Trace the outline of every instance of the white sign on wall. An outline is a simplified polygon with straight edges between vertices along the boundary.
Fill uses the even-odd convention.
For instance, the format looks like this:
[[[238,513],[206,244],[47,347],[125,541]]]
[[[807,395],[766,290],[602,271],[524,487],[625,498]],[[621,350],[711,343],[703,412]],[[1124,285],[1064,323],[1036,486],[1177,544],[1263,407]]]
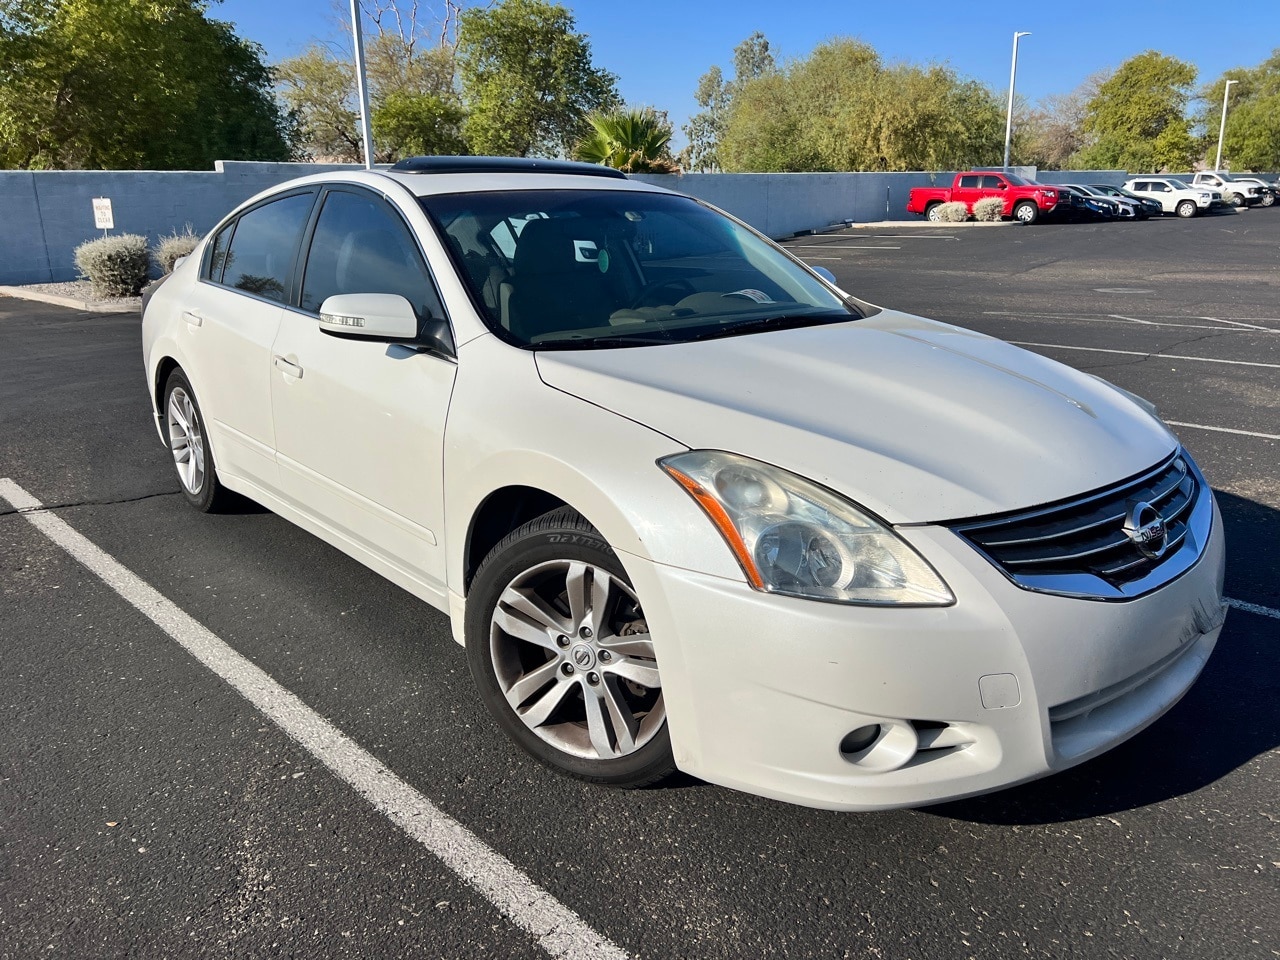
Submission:
[[[97,229],[109,230],[114,228],[112,205],[110,198],[93,198],[92,203],[95,225]]]

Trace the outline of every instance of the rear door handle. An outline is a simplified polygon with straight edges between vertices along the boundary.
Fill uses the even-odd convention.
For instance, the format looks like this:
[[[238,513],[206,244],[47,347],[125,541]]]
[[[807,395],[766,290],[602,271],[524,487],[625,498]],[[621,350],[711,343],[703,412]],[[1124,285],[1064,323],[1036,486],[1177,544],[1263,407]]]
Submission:
[[[302,367],[285,359],[282,355],[274,355],[274,366],[279,369],[287,375],[299,379],[303,377],[304,371]]]
[[[198,312],[190,311],[183,311],[183,318],[191,327],[198,327],[202,325],[203,318]]]

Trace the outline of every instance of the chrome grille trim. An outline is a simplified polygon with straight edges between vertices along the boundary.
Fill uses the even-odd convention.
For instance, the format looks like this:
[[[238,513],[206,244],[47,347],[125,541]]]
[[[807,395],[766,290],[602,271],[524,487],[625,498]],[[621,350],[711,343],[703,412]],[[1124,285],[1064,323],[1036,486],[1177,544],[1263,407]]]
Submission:
[[[1099,600],[1128,600],[1157,589],[1189,569],[1202,554],[1212,526],[1213,497],[1197,467],[1181,448],[1155,466],[1118,484],[1061,503],[990,517],[957,521],[946,525],[965,540],[1018,586],[1034,591]],[[1142,554],[1122,529],[1132,504],[1141,501],[1151,504],[1166,522],[1165,548],[1155,559]]]

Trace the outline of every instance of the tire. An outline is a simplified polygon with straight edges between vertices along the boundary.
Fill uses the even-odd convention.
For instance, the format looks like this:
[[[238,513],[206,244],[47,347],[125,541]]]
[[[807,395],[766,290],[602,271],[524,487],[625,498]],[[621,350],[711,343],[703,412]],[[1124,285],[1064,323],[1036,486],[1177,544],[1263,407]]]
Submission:
[[[634,789],[658,782],[675,770],[656,658],[638,598],[612,548],[586,520],[570,508],[561,508],[527,523],[504,538],[479,565],[466,604],[465,636],[469,667],[483,702],[507,735],[537,760],[557,771],[587,782]]]
[[[1014,205],[1012,213],[1014,218],[1025,225],[1030,225],[1035,223],[1039,218],[1039,208],[1035,203],[1028,201],[1022,201]]]
[[[1195,202],[1188,199],[1179,202],[1176,207],[1176,215],[1182,218],[1193,218],[1197,213],[1197,206]]]
[[[1272,193],[1265,193],[1259,201],[1259,205],[1263,207],[1272,207],[1276,201],[1275,195]]]
[[[933,202],[926,206],[924,215],[927,220],[931,222],[938,223],[942,222],[939,215],[938,211],[941,205],[941,202]]]
[[[182,492],[188,503],[202,512],[216,512],[225,507],[231,496],[217,478],[214,456],[208,441],[202,414],[188,380],[180,369],[175,369],[168,378],[163,391],[162,422],[166,441],[172,453]]]
[[[1246,204],[1245,198],[1239,193],[1232,193],[1228,195],[1227,202],[1230,207],[1237,208],[1245,206]]]

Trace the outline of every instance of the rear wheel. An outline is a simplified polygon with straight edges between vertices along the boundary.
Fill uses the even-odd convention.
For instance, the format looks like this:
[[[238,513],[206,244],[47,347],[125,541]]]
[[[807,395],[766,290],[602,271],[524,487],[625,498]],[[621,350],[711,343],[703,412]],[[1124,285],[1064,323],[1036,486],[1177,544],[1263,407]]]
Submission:
[[[466,643],[470,669],[484,703],[507,734],[531,755],[557,771],[591,782],[622,787],[641,787],[663,778],[675,769],[657,660],[640,601],[611,547],[583,517],[566,507],[529,522],[503,539],[479,567],[467,600]]]
[[[1035,203],[1028,201],[1022,201],[1015,205],[1013,212],[1014,218],[1024,224],[1030,225],[1036,222],[1039,216],[1039,209]]]
[[[939,210],[941,206],[941,202],[935,202],[927,205],[925,211],[925,216],[928,221],[933,222],[941,222]]]
[[[1190,218],[1195,216],[1197,212],[1197,206],[1195,202],[1190,200],[1183,200],[1178,203],[1176,209],[1176,214],[1182,218]]]
[[[224,506],[231,496],[218,480],[212,451],[208,444],[202,415],[189,382],[181,370],[175,369],[167,379],[164,390],[163,415],[165,438],[171,450],[183,495],[191,505],[203,512],[215,512]]]

